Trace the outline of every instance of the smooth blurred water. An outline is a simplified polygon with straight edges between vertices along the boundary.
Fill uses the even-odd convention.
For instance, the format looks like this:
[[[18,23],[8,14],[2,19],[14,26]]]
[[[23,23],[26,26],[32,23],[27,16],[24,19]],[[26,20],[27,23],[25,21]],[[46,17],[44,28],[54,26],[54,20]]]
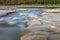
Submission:
[[[30,9],[26,9],[26,11],[20,10],[15,10],[15,13],[12,13],[6,16],[1,18],[0,20],[0,24],[6,23],[10,25],[14,25],[21,24],[22,26],[29,21],[29,18],[33,15],[34,16],[38,16],[44,12],[42,9],[34,9],[28,8]]]

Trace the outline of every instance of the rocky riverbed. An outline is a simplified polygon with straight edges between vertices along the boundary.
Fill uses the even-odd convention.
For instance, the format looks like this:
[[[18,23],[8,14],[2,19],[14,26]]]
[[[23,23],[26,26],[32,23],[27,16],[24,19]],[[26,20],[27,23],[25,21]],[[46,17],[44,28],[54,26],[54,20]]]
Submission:
[[[44,12],[43,13],[43,14],[38,16],[38,19],[40,19],[39,21],[36,19],[34,21],[32,21],[32,23],[30,22],[30,24],[33,24],[31,25],[26,28],[27,29],[22,31],[22,34],[24,34],[25,31],[25,35],[23,35],[21,40],[60,40],[60,8],[57,9],[56,7],[55,9],[43,9]],[[16,10],[9,9],[9,10],[0,10],[0,15],[3,15],[5,13],[11,12]],[[26,10],[26,8],[25,9],[17,9],[17,10]],[[28,31],[27,31],[28,30]]]
[[[43,15],[38,17],[43,20],[41,20],[42,22],[42,24],[39,24],[37,21],[36,24],[34,24],[33,23],[35,22],[30,23],[34,25],[32,25],[27,28],[29,29],[34,32],[30,32],[30,34],[27,34],[23,36],[21,40],[60,40],[60,9],[55,9],[57,10],[53,9],[44,9],[45,11]],[[55,11],[54,12],[54,10],[55,10]],[[51,27],[52,27],[52,28],[51,29]],[[56,27],[56,28],[55,29],[55,27]],[[59,29],[59,30],[58,31],[58,29]],[[52,32],[49,32],[50,31]],[[35,32],[36,32],[36,33],[35,34]],[[40,33],[40,34],[39,35],[39,33]],[[42,34],[41,35],[41,33],[42,33]]]

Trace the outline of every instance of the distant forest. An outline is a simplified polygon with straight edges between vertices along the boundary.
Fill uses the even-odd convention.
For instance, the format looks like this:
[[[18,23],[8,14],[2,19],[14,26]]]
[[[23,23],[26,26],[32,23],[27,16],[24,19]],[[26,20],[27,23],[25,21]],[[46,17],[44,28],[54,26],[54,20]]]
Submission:
[[[22,4],[24,5],[29,4],[27,5],[36,4],[40,4],[44,5],[51,4],[60,4],[60,0],[0,0],[0,5],[22,5]]]

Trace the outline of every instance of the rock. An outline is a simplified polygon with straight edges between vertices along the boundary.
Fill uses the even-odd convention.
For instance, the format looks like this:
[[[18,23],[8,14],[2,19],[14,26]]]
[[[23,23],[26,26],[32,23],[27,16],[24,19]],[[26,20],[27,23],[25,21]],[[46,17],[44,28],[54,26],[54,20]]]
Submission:
[[[51,31],[55,33],[60,33],[60,26],[58,25],[59,26],[56,25],[51,27]]]
[[[27,34],[21,37],[21,40],[47,40],[47,38],[48,32],[33,32],[28,34]]]
[[[39,22],[41,21],[39,21],[35,20],[37,21],[33,21],[29,24],[31,25],[27,27],[29,29],[35,32],[39,32],[37,31],[41,32],[39,31],[45,31],[46,32],[50,31],[51,24],[47,22],[43,22],[42,19],[40,24]],[[41,23],[42,23],[42,24],[41,25]]]
[[[60,11],[60,9],[45,9],[46,12],[51,13],[59,13]]]
[[[40,23],[39,18],[31,17],[30,18],[27,24],[29,28],[30,27],[34,25],[41,25],[41,21]]]
[[[8,14],[6,13],[14,12],[16,10],[0,10],[0,16],[3,16]]]
[[[52,26],[50,31],[51,31],[48,36],[48,40],[60,40],[60,26],[54,25],[56,26]]]

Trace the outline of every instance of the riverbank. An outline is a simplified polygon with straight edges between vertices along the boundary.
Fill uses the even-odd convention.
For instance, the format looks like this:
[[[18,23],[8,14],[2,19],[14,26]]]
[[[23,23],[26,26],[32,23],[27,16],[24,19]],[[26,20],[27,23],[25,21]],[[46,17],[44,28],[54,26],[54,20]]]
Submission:
[[[58,6],[54,5],[54,6],[42,5],[7,5],[5,6],[0,6],[0,9],[10,9],[21,8],[60,8],[59,4]]]

